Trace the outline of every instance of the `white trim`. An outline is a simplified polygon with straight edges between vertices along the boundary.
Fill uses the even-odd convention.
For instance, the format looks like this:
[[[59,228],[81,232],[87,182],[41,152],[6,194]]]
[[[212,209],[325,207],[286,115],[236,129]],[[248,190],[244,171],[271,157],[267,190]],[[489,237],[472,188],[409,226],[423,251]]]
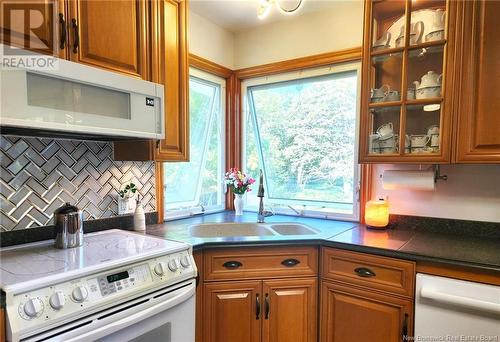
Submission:
[[[194,77],[207,82],[219,85],[220,89],[219,100],[220,116],[221,120],[220,125],[219,151],[221,152],[221,158],[219,158],[218,173],[220,180],[219,198],[217,200],[217,205],[202,208],[199,204],[199,200],[202,182],[202,177],[199,177],[199,182],[195,201],[183,202],[179,202],[174,204],[164,205],[164,216],[165,220],[169,220],[193,216],[198,214],[218,212],[224,210],[225,206],[225,189],[224,182],[222,181],[225,171],[225,126],[226,128],[225,117],[226,81],[225,79],[198,69],[190,67],[189,72],[190,77]],[[212,121],[209,123],[207,134],[210,133]],[[203,158],[206,158],[207,151],[204,151]],[[174,207],[177,204],[178,208]],[[204,162],[201,163],[203,167]]]
[[[241,85],[242,105],[242,159],[243,169],[246,169],[246,144],[245,137],[247,133],[247,129],[246,125],[247,119],[248,98],[247,93],[249,87],[296,80],[311,78],[352,71],[357,72],[357,88],[356,111],[356,125],[354,155],[353,196],[352,214],[334,213],[323,212],[318,210],[297,210],[285,208],[280,208],[274,211],[277,213],[291,215],[315,217],[353,221],[359,221],[360,210],[359,205],[359,196],[360,168],[357,163],[358,157],[359,133],[360,109],[361,83],[361,62],[349,62],[323,67],[306,69],[268,76],[253,78],[244,80]],[[266,205],[270,205],[273,200],[268,198],[266,194],[265,200],[267,200]],[[297,201],[293,200],[289,203],[296,206]],[[253,208],[248,208],[251,212]],[[287,202],[285,200],[279,202]]]

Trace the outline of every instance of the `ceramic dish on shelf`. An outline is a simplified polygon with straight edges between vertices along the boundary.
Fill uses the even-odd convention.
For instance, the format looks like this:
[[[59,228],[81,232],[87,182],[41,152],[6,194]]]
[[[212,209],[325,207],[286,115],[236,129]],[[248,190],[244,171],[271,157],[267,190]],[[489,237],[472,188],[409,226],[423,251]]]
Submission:
[[[412,26],[420,22],[423,24],[418,24],[423,26],[421,32],[418,32],[422,39],[415,39],[417,36],[417,28],[410,27],[410,31],[416,34],[412,37],[411,32],[410,35],[410,45],[414,45],[422,42],[423,40],[428,41],[435,41],[444,39],[445,23],[446,11],[442,9],[423,9],[412,12],[411,19]],[[387,31],[391,37],[399,37],[389,42],[387,48],[393,48],[398,47],[396,43],[397,39],[402,35],[404,39],[404,28],[406,20],[405,15],[404,15],[394,21]],[[404,40],[402,38],[399,46],[404,46]],[[442,30],[442,34],[438,32]]]

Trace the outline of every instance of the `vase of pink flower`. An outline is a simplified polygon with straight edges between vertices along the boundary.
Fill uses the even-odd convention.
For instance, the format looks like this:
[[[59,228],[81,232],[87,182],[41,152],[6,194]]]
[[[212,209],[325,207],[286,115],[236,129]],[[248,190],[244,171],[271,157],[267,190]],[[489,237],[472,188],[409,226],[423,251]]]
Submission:
[[[225,175],[225,184],[230,188],[234,195],[234,201],[235,215],[243,215],[244,194],[251,191],[250,185],[255,184],[255,179],[247,175],[236,168],[231,168]]]

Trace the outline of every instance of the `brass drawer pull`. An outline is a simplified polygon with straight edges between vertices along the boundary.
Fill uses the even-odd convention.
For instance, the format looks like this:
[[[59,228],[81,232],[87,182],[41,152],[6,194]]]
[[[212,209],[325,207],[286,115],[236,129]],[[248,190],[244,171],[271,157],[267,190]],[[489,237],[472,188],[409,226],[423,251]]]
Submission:
[[[370,277],[376,276],[376,274],[371,270],[367,268],[363,267],[359,267],[354,270],[357,274],[358,276],[367,278]]]
[[[243,264],[241,262],[237,261],[228,261],[223,264],[223,265],[225,268],[232,269],[236,269],[242,266]]]
[[[292,267],[297,265],[301,262],[300,261],[296,259],[290,258],[291,259],[286,259],[281,262],[281,264],[287,267]]]

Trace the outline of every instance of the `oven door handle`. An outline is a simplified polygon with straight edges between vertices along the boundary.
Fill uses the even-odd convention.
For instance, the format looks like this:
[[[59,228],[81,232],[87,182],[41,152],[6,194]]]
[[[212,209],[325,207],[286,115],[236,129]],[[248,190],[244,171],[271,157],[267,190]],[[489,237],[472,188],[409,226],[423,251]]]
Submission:
[[[166,295],[168,299],[148,308],[146,308],[136,313],[119,320],[115,322],[111,322],[101,327],[95,328],[91,331],[81,334],[74,338],[67,339],[66,341],[76,342],[77,341],[88,341],[92,339],[103,337],[136,323],[161,312],[169,309],[185,301],[195,294],[195,289],[194,282],[191,285],[178,291],[170,298]]]

